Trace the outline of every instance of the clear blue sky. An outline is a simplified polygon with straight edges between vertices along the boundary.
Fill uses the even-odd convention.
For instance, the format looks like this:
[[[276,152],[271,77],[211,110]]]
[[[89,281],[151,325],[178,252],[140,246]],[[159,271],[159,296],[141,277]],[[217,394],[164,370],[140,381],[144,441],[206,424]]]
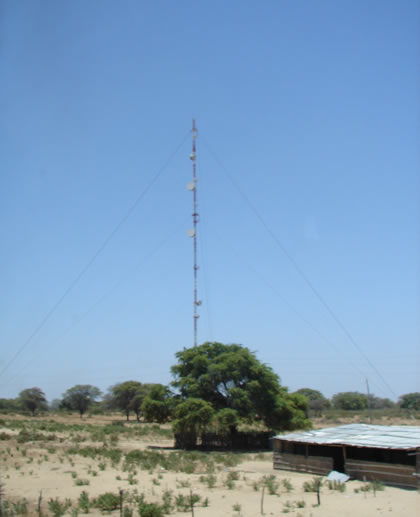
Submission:
[[[191,179],[191,118],[196,117],[198,129],[200,299],[199,342],[210,340],[246,345],[277,372],[290,390],[311,386],[329,396],[342,390],[364,391],[366,376],[375,395],[393,398],[420,389],[419,314],[419,51],[420,3],[414,0],[288,1],[102,1],[5,0],[0,7],[0,114],[0,237],[2,250],[0,256],[0,397],[14,397],[24,388],[40,386],[51,400],[75,384],[91,383],[105,390],[111,385],[128,379],[168,383],[176,351],[192,345],[192,243],[185,233],[191,225],[192,197],[184,185]],[[353,338],[347,336],[285,254],[284,248]],[[140,196],[140,201],[127,219],[112,233]]]

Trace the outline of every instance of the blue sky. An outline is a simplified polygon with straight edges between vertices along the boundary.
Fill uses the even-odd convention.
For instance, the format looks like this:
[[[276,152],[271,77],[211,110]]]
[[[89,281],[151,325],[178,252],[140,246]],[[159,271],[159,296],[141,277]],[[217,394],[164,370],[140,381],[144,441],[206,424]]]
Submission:
[[[75,384],[94,384],[104,390],[119,381],[168,382],[176,351],[192,345],[192,243],[185,231],[191,226],[192,198],[185,186],[191,179],[191,118],[198,124],[199,280],[200,316],[198,340],[245,344],[276,371],[290,390],[311,386],[329,396],[342,390],[364,391],[366,377],[374,394],[395,399],[401,394],[420,390],[419,313],[419,38],[420,4],[416,1],[215,1],[209,2],[73,1],[4,1],[1,7],[0,235],[3,250],[0,256],[0,397],[14,397],[25,387],[40,386],[51,400]]]

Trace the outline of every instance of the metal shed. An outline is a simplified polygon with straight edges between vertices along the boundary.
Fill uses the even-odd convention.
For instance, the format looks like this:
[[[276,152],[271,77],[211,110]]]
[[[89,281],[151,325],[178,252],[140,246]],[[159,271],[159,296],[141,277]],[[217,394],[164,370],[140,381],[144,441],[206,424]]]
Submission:
[[[404,487],[413,488],[420,487],[420,426],[390,426],[359,424],[351,424],[340,426],[303,432],[278,435],[273,438],[273,456],[274,468],[326,475],[332,470],[344,472],[352,478],[381,481],[386,483]]]

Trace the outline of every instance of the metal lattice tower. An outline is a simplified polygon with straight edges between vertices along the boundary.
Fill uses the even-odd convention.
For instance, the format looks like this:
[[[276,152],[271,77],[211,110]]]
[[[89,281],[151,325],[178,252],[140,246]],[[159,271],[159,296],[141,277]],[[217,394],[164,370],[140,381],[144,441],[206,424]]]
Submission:
[[[201,304],[201,302],[198,298],[198,270],[199,268],[197,262],[197,225],[199,221],[199,216],[197,206],[197,182],[196,159],[196,141],[198,132],[193,118],[192,125],[192,151],[190,155],[190,158],[192,162],[192,169],[193,177],[192,182],[188,183],[187,186],[188,190],[192,191],[193,195],[193,229],[188,230],[188,234],[193,240],[193,281],[193,340],[194,346],[197,346],[197,340],[198,320],[199,316],[198,312],[198,308]]]

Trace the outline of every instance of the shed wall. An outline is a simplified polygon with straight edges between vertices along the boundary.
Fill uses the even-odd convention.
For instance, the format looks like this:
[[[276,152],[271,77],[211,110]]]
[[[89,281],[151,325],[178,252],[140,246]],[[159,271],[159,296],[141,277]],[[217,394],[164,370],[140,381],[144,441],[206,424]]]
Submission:
[[[407,488],[415,488],[420,486],[420,455],[408,457],[408,451],[384,449],[380,455],[381,450],[375,451],[375,456],[386,458],[389,461],[372,461],[373,457],[370,448],[354,448],[358,454],[353,451],[350,458],[346,456],[345,448],[335,446],[315,445],[308,445],[278,440],[274,440],[274,451],[273,455],[274,469],[290,470],[301,472],[307,472],[320,475],[326,475],[332,470],[343,471],[350,476],[357,479],[370,481],[374,480]],[[344,460],[341,464],[341,468],[337,468],[337,457],[342,455]],[[402,457],[405,464],[397,463]],[[315,452],[318,446],[319,450]]]
[[[345,470],[348,475],[357,479],[371,481],[379,481],[403,487],[412,488],[416,488],[417,484],[416,477],[414,476],[415,470],[412,466],[357,460],[347,460],[345,464]]]
[[[274,454],[274,469],[287,470],[302,472],[306,472],[321,475],[327,475],[333,468],[333,459],[331,458],[319,456],[307,456],[276,451],[275,449]]]

